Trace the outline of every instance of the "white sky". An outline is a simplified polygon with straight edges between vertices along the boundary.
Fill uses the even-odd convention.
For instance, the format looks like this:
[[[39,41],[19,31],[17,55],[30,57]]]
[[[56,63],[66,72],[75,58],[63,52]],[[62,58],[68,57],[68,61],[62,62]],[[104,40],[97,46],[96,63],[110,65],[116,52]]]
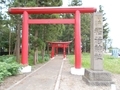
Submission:
[[[100,4],[101,6],[102,4],[104,12],[106,13],[105,17],[107,18],[107,22],[109,25],[110,31],[109,36],[113,41],[112,40],[112,45],[113,47],[117,47],[120,48],[120,39],[119,41],[120,35],[120,22],[119,24],[120,16],[120,12],[119,8],[120,10],[120,5],[119,4],[120,0],[113,0],[115,1],[109,0],[82,0],[83,4],[82,6],[85,7],[93,7],[98,8]],[[63,0],[63,6],[67,6],[67,4],[71,1],[69,0]]]

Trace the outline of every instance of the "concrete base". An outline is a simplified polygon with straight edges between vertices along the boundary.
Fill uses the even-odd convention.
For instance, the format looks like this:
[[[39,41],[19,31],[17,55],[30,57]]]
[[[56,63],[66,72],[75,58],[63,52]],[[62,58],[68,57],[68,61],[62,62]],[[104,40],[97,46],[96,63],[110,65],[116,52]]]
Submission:
[[[55,58],[56,57],[53,57],[49,59],[51,59],[51,60]]]
[[[21,67],[23,68],[19,71],[22,73],[26,73],[31,72],[31,68],[32,70],[31,66],[24,66],[26,67]]]
[[[105,86],[111,86],[109,85],[114,84],[114,82],[112,82],[111,75],[109,72],[105,71],[99,71],[89,70],[85,69],[85,73],[83,77],[82,76],[83,81],[84,81],[89,85],[102,86],[100,85]]]
[[[72,67],[71,70],[71,74],[78,75],[84,75],[84,68],[77,69],[74,67]]]
[[[116,87],[116,85],[115,84],[111,84],[111,90],[117,90]]]
[[[66,56],[65,58],[62,59],[65,60],[66,60]]]

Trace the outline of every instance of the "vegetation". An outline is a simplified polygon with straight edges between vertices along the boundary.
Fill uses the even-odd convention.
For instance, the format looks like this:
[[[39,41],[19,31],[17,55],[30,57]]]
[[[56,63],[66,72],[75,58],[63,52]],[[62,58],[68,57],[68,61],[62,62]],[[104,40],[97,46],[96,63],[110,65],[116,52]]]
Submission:
[[[110,72],[120,74],[120,68],[119,70],[120,66],[120,58],[115,58],[112,56],[108,55],[104,55],[103,65],[105,70],[110,71]],[[90,54],[88,53],[83,53],[82,56],[82,67],[89,69],[90,67]],[[71,64],[74,64],[74,55],[69,55],[68,57],[70,61]]]
[[[3,43],[7,44],[5,45],[4,46],[1,42],[0,48],[2,48],[11,54],[11,53],[15,55],[16,57],[16,61],[19,62],[20,62],[20,56],[21,38],[22,20],[21,15],[12,15],[6,12],[5,11],[3,16],[5,16],[5,14],[7,14],[6,19],[1,16],[1,13],[0,16],[0,21],[1,19],[3,23],[0,24],[0,32],[4,34],[0,35],[4,37],[3,39],[1,36],[0,41],[2,38]],[[46,55],[45,49],[46,51],[47,41],[57,41],[59,36],[62,35],[62,31],[64,30],[64,26],[62,25],[30,25],[29,35],[30,35],[29,39],[30,43],[29,49],[30,51],[34,51],[34,53],[32,53],[34,57],[34,63],[35,65],[38,61],[38,52],[41,52],[42,59],[44,60],[44,56]],[[19,0],[2,0],[0,3],[6,7],[6,8],[15,7],[39,7],[61,6],[62,4],[62,0],[58,0],[55,2],[52,0],[47,1],[43,0],[41,3],[41,0],[29,0],[29,2],[26,0],[23,1]],[[60,18],[60,14],[41,14],[37,15],[34,14],[30,15],[30,18],[45,18],[43,19],[52,18]],[[7,26],[8,27],[3,27],[3,26]],[[4,30],[5,29],[7,30]],[[2,32],[3,31],[5,32]]]
[[[47,54],[44,55],[44,60],[42,57],[40,52],[38,52],[38,62],[35,63],[38,64],[43,63],[49,60],[50,58],[51,57]],[[29,65],[33,66],[35,64],[34,61],[34,57],[32,53],[34,53],[34,50],[33,52],[29,54],[29,60],[28,58],[29,62],[28,60],[29,64]]]
[[[18,74],[21,67],[21,65],[17,63],[16,64],[15,57],[13,56],[0,56],[0,81],[1,83],[3,79],[9,76],[17,75]]]
[[[11,55],[3,55],[5,56],[0,56],[0,82],[2,82],[5,78],[9,76],[13,76],[19,74],[19,71],[22,67],[22,65],[18,63],[17,63],[15,59],[16,59],[15,56]],[[46,54],[44,58],[44,59],[43,61],[41,56],[38,57],[38,63],[43,63],[49,60],[49,55]],[[33,58],[34,59],[33,55],[29,55],[29,65],[33,66],[34,64]]]

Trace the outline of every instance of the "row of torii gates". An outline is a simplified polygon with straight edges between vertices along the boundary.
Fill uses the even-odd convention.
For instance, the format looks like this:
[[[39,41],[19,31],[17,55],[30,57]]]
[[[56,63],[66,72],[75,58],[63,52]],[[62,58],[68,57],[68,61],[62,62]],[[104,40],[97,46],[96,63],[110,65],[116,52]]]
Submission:
[[[75,69],[80,69],[81,67],[81,21],[80,23],[81,19],[81,13],[91,13],[96,12],[96,9],[94,8],[89,8],[77,6],[73,7],[14,7],[9,9],[9,13],[14,14],[23,14],[22,20],[23,18],[22,25],[22,58],[21,63],[24,65],[28,65],[28,46],[29,40],[28,42],[29,28],[29,24],[74,24],[74,34],[75,42],[74,40],[75,47],[74,51],[75,57]],[[75,15],[75,17],[71,19],[29,19],[29,14],[54,14],[56,13],[60,14],[63,13],[71,13]],[[52,58],[54,54],[51,54],[51,56]]]

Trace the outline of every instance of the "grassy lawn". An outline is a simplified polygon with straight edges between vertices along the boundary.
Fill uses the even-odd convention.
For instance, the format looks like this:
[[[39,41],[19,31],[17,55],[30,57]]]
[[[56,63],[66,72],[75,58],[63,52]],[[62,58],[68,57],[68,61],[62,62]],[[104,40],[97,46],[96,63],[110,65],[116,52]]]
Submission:
[[[104,65],[104,69],[113,73],[115,73],[120,74],[120,58],[115,58],[109,55],[104,55],[104,59],[103,63]],[[82,56],[82,67],[86,68],[90,68],[90,54],[88,53],[83,53]],[[71,64],[74,64],[74,55],[68,55],[68,57],[70,61]]]

